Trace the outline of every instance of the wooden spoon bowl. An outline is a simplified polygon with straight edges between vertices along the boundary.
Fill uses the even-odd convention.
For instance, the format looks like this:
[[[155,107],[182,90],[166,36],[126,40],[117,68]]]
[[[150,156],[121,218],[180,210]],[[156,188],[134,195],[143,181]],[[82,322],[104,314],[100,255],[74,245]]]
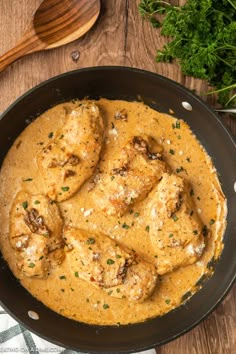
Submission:
[[[16,46],[0,57],[0,72],[7,68],[11,63],[28,54],[43,50],[54,48],[71,42],[77,39],[86,33],[93,25],[97,19],[100,11],[100,0],[44,0],[35,13],[26,32]]]

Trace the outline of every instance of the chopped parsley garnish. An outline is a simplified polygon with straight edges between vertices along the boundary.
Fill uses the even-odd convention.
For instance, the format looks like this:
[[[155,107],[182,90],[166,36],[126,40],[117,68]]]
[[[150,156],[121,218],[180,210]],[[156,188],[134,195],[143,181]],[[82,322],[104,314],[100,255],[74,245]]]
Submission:
[[[29,202],[26,201],[22,202],[22,207],[25,209],[27,209],[28,205],[28,203]]]
[[[150,230],[150,226],[148,224],[145,229],[145,231],[149,232]]]
[[[134,215],[134,217],[139,217],[140,214],[137,212],[135,212]]]
[[[51,131],[48,135],[48,138],[51,139],[52,138],[54,133],[52,132]]]
[[[120,289],[118,287],[116,290],[117,293],[120,293]]]
[[[188,157],[187,156],[186,161],[190,163],[191,161],[192,160]]]
[[[110,180],[111,178],[111,181],[115,179],[115,176],[111,176]]]
[[[93,238],[88,238],[86,242],[87,244],[91,244],[90,245],[95,243],[95,239]]]
[[[170,233],[169,236],[169,238],[172,238],[174,236],[173,233]]]
[[[111,290],[106,293],[109,295],[111,295],[113,291],[114,290]]]
[[[177,120],[175,126],[177,129],[180,129],[180,121]]]
[[[202,233],[205,238],[208,234],[208,230],[206,225],[204,225],[202,229]]]
[[[59,275],[59,279],[66,279],[66,276],[64,275],[60,276]]]
[[[63,186],[65,187],[61,187],[61,190],[65,192],[69,190],[70,188],[67,186]]]
[[[190,196],[194,196],[194,192],[192,188],[190,191]]]
[[[42,260],[44,258],[43,254],[39,259],[40,260]]]
[[[174,221],[175,223],[178,219],[178,217],[176,215],[173,215],[172,218]]]
[[[169,304],[171,300],[170,299],[166,299],[165,302],[167,304]]]
[[[109,305],[107,304],[103,304],[103,308],[106,309],[110,308],[109,307]]]
[[[107,264],[110,265],[114,264],[115,262],[115,261],[111,259],[107,259]]]
[[[59,138],[60,139],[62,139],[64,137],[63,133]]]
[[[176,123],[172,123],[172,128],[175,129],[180,129],[180,123],[177,119]]]
[[[116,258],[119,259],[121,258],[121,255],[116,254]]]
[[[40,204],[40,201],[36,200],[35,199],[34,204],[38,205],[36,204]]]
[[[123,223],[122,226],[122,228],[127,229],[129,229],[131,227],[125,223]]]
[[[31,262],[32,263],[29,263],[28,267],[30,268],[34,268],[35,266],[35,264]]]
[[[213,225],[215,222],[214,218],[213,220],[212,218],[209,223],[211,225]]]
[[[79,274],[77,270],[76,272],[74,272],[75,277],[79,277]]]
[[[176,171],[178,173],[179,173],[185,169],[181,166],[179,167],[181,168],[177,168]]]
[[[180,141],[181,137],[179,134],[177,137]]]
[[[170,148],[169,153],[173,155],[175,154],[175,151],[172,149],[171,150]]]
[[[197,235],[198,233],[197,229],[196,231],[195,229],[193,232],[194,235]]]
[[[24,179],[23,182],[28,182],[34,180],[31,178],[26,178],[28,179]]]

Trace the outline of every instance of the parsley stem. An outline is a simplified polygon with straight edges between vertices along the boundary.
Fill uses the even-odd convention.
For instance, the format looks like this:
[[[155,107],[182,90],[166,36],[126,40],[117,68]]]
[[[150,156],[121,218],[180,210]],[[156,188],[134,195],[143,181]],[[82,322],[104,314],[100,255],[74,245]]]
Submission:
[[[229,103],[235,99],[236,99],[236,93],[231,97],[230,98],[226,103],[225,105],[226,107],[230,104]]]
[[[231,68],[232,68],[234,67],[222,58],[220,56],[216,55],[216,56],[219,60],[223,62],[228,66]]]
[[[230,5],[236,10],[236,6],[233,4],[231,0],[227,0]]]
[[[206,95],[216,93],[223,92],[223,91],[236,88],[236,83],[231,85],[230,85],[226,87],[224,87],[221,89],[216,90],[208,92],[207,94],[206,92]]]

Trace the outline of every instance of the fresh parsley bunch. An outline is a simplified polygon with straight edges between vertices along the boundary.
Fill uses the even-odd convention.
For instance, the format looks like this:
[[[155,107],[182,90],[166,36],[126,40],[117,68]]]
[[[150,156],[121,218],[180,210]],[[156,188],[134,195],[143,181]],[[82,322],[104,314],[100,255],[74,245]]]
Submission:
[[[197,78],[206,79],[210,85],[216,88],[212,93],[218,92],[218,102],[225,106],[233,106],[236,102],[236,95],[235,91],[236,87],[236,0],[188,0],[184,6],[173,6],[169,3],[165,1],[149,0],[142,0],[139,5],[139,10],[141,15],[148,19],[154,27],[158,27],[162,26],[161,33],[163,36],[173,37],[172,41],[166,44],[162,49],[157,51],[156,62],[170,62],[174,59],[177,59],[184,74]],[[162,24],[156,17],[157,14],[165,14]]]

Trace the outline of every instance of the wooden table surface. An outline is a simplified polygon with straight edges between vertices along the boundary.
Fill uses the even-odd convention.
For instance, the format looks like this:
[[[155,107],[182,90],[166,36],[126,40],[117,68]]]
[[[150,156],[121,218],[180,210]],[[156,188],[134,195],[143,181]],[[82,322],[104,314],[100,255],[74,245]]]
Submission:
[[[174,64],[155,63],[156,48],[161,48],[165,41],[159,34],[159,30],[152,28],[149,23],[142,20],[137,9],[139,0],[103,0],[101,13],[96,24],[84,37],[66,46],[49,51],[39,53],[26,57],[15,63],[4,72],[0,73],[0,112],[4,111],[15,99],[32,87],[49,78],[61,73],[84,67],[106,65],[118,65],[136,67],[155,72],[172,79],[191,89],[195,89],[198,94],[205,91],[207,87],[206,83],[198,80],[183,76],[178,66]],[[158,354],[194,354],[231,354],[236,353],[236,287],[234,287],[225,299],[210,316],[193,330],[172,342],[156,349]],[[42,0],[0,0],[0,55],[11,48],[21,36],[26,28],[32,15]],[[236,136],[236,118],[223,117],[224,122]],[[78,51],[80,56],[77,62],[73,61],[71,55],[72,51]]]

